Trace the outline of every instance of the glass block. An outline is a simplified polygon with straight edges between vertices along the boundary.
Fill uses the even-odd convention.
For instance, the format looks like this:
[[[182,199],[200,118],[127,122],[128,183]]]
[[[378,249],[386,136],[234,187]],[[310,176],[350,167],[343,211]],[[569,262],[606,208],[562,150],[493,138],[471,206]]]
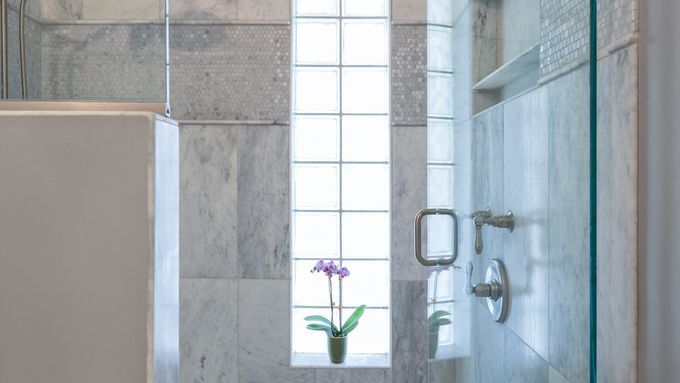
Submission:
[[[350,336],[351,340],[348,344],[348,353],[375,354],[385,354],[389,352],[390,338],[390,330],[389,311],[384,309],[367,309],[359,322],[359,324]],[[352,314],[353,310],[348,309],[343,311],[345,318]]]
[[[453,1],[449,0],[427,0],[427,5],[428,23],[439,24],[445,25],[452,26],[453,22],[453,12],[452,5]]]
[[[446,311],[452,314],[448,317],[452,323],[448,325],[444,325],[439,328],[439,340],[438,345],[440,349],[443,346],[448,346],[453,345],[453,339],[454,313],[454,308],[453,303],[445,303],[439,304],[431,305],[428,310],[428,315],[432,314],[435,311]]]
[[[344,116],[342,121],[343,125],[342,140],[342,155],[343,161],[388,161],[390,149],[390,139],[389,120],[387,116]]]
[[[343,40],[342,44],[343,54],[343,64],[348,65],[387,65],[388,59],[387,20],[343,20]]]
[[[328,209],[332,210],[339,208],[338,187],[339,170],[338,165],[327,164],[321,165],[306,165],[298,164],[293,167],[294,176],[293,192],[296,209],[309,209],[313,210]]]
[[[296,14],[302,16],[338,16],[338,0],[295,0],[295,6]]]
[[[339,118],[335,116],[297,116],[294,118],[293,133],[293,146],[294,160],[301,161],[339,161]]]
[[[388,213],[343,213],[342,218],[342,228],[343,236],[342,240],[343,256],[344,259],[353,258],[377,258],[384,259],[389,258],[390,248],[390,222]]]
[[[305,328],[310,322],[304,320],[305,317],[313,315],[320,315],[329,318],[329,309],[321,309],[295,308],[292,312],[292,329],[291,338],[293,351],[297,353],[326,353],[327,345],[327,337],[325,333],[320,331],[312,331]]]
[[[337,68],[296,68],[294,73],[295,79],[294,104],[296,112],[321,113],[335,113],[339,112],[339,73]]]
[[[343,164],[342,199],[343,209],[348,210],[389,210],[389,167],[385,165]]]
[[[452,51],[452,28],[433,26],[428,26],[427,46],[428,50],[427,57],[427,61],[428,69],[444,71],[452,71],[453,64],[452,63],[453,58]]]
[[[453,166],[428,166],[428,206],[432,207],[453,208]]]
[[[343,0],[343,16],[387,16],[387,4],[386,0]]]
[[[293,290],[293,305],[318,306],[329,306],[328,278],[323,273],[312,273],[311,271],[316,263],[316,260],[294,260],[292,274],[293,282],[292,286]],[[339,303],[339,287],[336,278],[333,282],[333,300]],[[339,262],[335,261],[336,265]],[[324,315],[328,314],[327,311]]]
[[[342,265],[350,270],[350,276],[343,280],[343,305],[348,306],[358,306],[362,304],[369,306],[378,306],[380,307],[389,305],[389,261],[353,261],[345,260]]]
[[[343,71],[343,90],[342,100],[344,113],[387,113],[389,108],[388,85],[388,78],[387,69],[383,68],[345,68]]]
[[[294,257],[313,258],[339,258],[339,213],[304,213],[293,213],[293,223],[292,250]]]
[[[427,221],[427,255],[429,258],[450,257],[453,251],[453,221],[451,217],[447,215],[433,215],[426,217]]]
[[[453,76],[448,74],[433,73],[429,73],[428,76],[427,102],[428,106],[428,115],[431,116],[444,117],[451,118],[453,113]]]
[[[446,120],[428,119],[428,162],[454,163],[454,137],[453,120]]]
[[[316,65],[327,64],[331,65],[338,64],[339,51],[338,47],[339,35],[339,22],[336,20],[298,20],[296,23],[296,46],[295,48],[297,64],[309,64]]]
[[[452,273],[451,268],[431,273],[428,279],[428,301],[433,302],[453,299],[452,288]]]

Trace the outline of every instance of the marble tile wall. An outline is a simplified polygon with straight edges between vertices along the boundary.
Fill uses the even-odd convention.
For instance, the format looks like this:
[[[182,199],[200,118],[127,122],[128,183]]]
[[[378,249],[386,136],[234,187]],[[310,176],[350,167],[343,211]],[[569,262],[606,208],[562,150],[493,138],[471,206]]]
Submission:
[[[394,25],[392,29],[391,84],[392,91],[391,95],[392,99],[391,117],[393,125],[408,125],[425,126],[427,115],[427,72],[427,27],[423,25]]]
[[[42,36],[41,33],[41,26],[37,20],[31,14],[30,10],[27,5],[26,34],[26,56],[28,88],[28,94],[29,98],[40,98],[41,94],[41,71],[42,53],[40,48]],[[19,26],[19,15],[17,5],[18,1],[10,1],[8,8],[8,42],[9,98],[13,99],[17,99],[21,98],[21,85],[18,36]]]

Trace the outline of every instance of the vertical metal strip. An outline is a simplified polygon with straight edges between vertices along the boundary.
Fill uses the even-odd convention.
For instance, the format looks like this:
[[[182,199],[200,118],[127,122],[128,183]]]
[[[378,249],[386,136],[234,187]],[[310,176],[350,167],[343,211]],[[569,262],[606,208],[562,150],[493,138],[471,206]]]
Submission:
[[[589,200],[590,230],[589,234],[590,254],[589,272],[590,276],[590,303],[589,307],[590,313],[589,325],[590,351],[590,383],[597,383],[597,47],[597,0],[590,0],[590,7],[590,71],[589,75],[590,87],[590,126],[589,130],[590,140],[590,169]]]
[[[166,77],[165,86],[165,94],[166,112],[166,116],[171,117],[170,96],[170,28],[169,5],[169,0],[165,0],[165,8],[164,12],[165,22],[165,79]]]
[[[2,99],[8,99],[9,82],[8,75],[8,0],[0,0],[0,52],[2,71]]]

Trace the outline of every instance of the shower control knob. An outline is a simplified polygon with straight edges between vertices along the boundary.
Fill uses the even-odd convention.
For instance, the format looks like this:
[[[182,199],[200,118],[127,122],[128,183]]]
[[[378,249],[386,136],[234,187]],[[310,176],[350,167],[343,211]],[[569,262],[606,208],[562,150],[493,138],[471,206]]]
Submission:
[[[496,322],[502,322],[506,319],[509,299],[506,295],[507,283],[507,279],[504,267],[501,261],[493,259],[486,272],[486,283],[471,284],[473,265],[471,261],[467,261],[465,273],[466,275],[465,292],[466,296],[485,298],[487,299],[487,305],[490,312]]]

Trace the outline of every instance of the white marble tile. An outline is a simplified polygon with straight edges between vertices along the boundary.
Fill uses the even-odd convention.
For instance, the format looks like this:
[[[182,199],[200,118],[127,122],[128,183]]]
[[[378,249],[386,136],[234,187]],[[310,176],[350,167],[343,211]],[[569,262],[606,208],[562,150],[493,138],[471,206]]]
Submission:
[[[41,3],[41,18],[45,20],[52,20],[69,21],[82,19],[83,15],[83,0],[59,0],[55,1],[43,0]]]
[[[82,7],[83,19],[88,20],[160,20],[161,12],[161,3],[157,0],[123,0],[113,1],[91,0],[82,0]]]
[[[427,200],[427,132],[425,127],[419,127],[402,126],[392,128],[392,236],[391,240],[392,244],[391,256],[392,280],[425,280],[427,276],[427,270],[415,260],[414,251],[413,219],[419,210],[426,207]]]
[[[504,346],[505,350],[504,373],[505,382],[510,383],[524,383],[528,382],[535,383],[548,383],[548,369],[549,365],[530,347],[514,334],[512,332],[508,332],[505,337],[505,342]]]
[[[290,278],[290,256],[289,239],[290,221],[289,188],[290,179],[289,160],[289,127],[285,125],[273,126],[241,126],[239,135],[238,184],[238,228],[239,274],[241,278]]]
[[[290,280],[260,280],[240,279],[238,293],[238,382],[247,382],[316,383],[316,372],[312,369],[290,368]]]
[[[637,233],[638,181],[637,51],[637,45],[598,61],[598,116],[597,124],[598,160],[597,179],[598,185],[597,214],[598,218],[597,301],[598,380],[604,382],[624,382],[637,375],[637,258],[638,238]]]
[[[423,22],[427,21],[427,0],[392,0],[391,6],[392,20],[394,22]]]
[[[181,276],[189,278],[236,278],[238,273],[237,222],[237,193],[238,127],[222,126],[182,125],[181,130],[181,153],[180,170],[181,210],[180,214],[181,250]]]
[[[474,382],[505,382],[505,343],[506,333],[509,333],[506,327],[493,321],[486,307],[479,304],[473,304],[473,332],[475,335],[472,342],[473,351],[472,356],[474,367]]]
[[[549,146],[549,297],[549,361],[553,367],[574,382],[588,381],[589,361],[589,258],[589,201],[588,197],[590,176],[589,163],[589,89],[588,67],[583,67],[548,84],[549,122],[550,129]]]
[[[427,382],[428,335],[427,331],[427,281],[392,281],[392,382],[407,382],[412,383]]]
[[[387,383],[387,370],[381,369],[349,369],[325,368],[325,369],[316,369],[316,383],[353,383],[357,382],[368,383]]]
[[[551,383],[571,383],[567,379],[551,366],[550,368],[549,366],[549,373],[548,382]]]
[[[486,230],[502,231],[503,235],[503,252],[509,280],[511,304],[506,323],[519,337],[545,359],[548,360],[548,294],[549,290],[548,269],[548,134],[547,89],[543,87],[504,104],[504,206],[494,213],[502,214],[509,209],[515,213],[515,230],[511,233],[501,229],[490,227]]]
[[[238,16],[239,20],[248,20],[253,21],[257,20],[278,21],[283,21],[290,20],[291,18],[290,6],[291,2],[287,0],[238,0]]]
[[[170,2],[170,16],[172,20],[233,20],[237,19],[237,0],[191,0],[174,0]]]
[[[180,382],[223,382],[228,383],[237,381],[237,367],[238,363],[236,346],[238,341],[237,320],[237,281],[222,279],[181,279],[180,326]]]

